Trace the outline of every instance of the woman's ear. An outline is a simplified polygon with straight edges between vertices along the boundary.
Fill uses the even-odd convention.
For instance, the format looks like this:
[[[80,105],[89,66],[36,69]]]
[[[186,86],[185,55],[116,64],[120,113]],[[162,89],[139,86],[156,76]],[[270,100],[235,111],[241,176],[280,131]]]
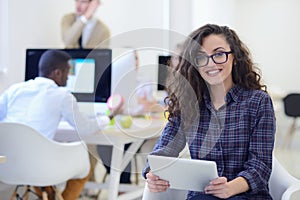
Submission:
[[[237,63],[235,59],[233,61],[233,66],[236,66]]]

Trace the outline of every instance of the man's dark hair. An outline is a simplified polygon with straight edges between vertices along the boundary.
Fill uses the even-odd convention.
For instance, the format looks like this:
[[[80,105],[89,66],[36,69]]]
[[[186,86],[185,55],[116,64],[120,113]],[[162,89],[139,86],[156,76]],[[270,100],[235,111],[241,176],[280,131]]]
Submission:
[[[71,58],[71,56],[67,53],[63,51],[59,50],[46,50],[42,55],[39,61],[39,76],[42,77],[48,77],[54,70],[59,69],[63,70],[68,68],[68,62]]]

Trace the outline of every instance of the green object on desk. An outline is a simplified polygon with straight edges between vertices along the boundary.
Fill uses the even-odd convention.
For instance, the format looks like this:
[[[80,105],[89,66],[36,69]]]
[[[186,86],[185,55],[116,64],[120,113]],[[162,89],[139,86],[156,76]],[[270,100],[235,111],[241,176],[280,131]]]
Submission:
[[[109,125],[112,126],[115,124],[115,119],[113,117],[110,121]],[[107,116],[111,115],[110,114],[110,110],[107,110],[106,113]]]

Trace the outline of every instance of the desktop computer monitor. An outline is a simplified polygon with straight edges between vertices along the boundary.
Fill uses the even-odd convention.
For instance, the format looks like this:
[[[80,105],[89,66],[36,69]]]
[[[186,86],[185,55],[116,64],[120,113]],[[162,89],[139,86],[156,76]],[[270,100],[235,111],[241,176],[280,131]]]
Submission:
[[[76,98],[78,102],[106,102],[109,97],[111,93],[111,67],[112,53],[110,49],[60,49],[70,54],[71,58],[71,66],[66,87]],[[26,56],[25,81],[32,79],[38,76],[38,66],[39,60],[41,56],[47,49],[26,49]]]
[[[166,82],[168,75],[169,72],[168,67],[170,67],[171,57],[172,56],[164,56],[160,55],[159,57],[158,55],[158,82],[157,89],[158,91],[162,91],[165,90],[166,86]]]

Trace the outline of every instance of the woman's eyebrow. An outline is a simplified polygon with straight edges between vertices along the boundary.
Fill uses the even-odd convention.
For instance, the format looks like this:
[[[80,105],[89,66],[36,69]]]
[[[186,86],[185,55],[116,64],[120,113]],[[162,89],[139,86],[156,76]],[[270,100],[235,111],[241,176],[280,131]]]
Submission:
[[[214,51],[214,52],[221,49],[222,50],[227,50],[223,47],[218,47],[212,50]],[[206,54],[206,52],[202,49],[201,49],[196,53],[199,54]]]
[[[205,51],[200,49],[197,53],[198,54],[206,54],[206,52]]]
[[[220,49],[225,50],[225,48],[223,47],[218,47],[216,48],[212,51],[216,51]]]

